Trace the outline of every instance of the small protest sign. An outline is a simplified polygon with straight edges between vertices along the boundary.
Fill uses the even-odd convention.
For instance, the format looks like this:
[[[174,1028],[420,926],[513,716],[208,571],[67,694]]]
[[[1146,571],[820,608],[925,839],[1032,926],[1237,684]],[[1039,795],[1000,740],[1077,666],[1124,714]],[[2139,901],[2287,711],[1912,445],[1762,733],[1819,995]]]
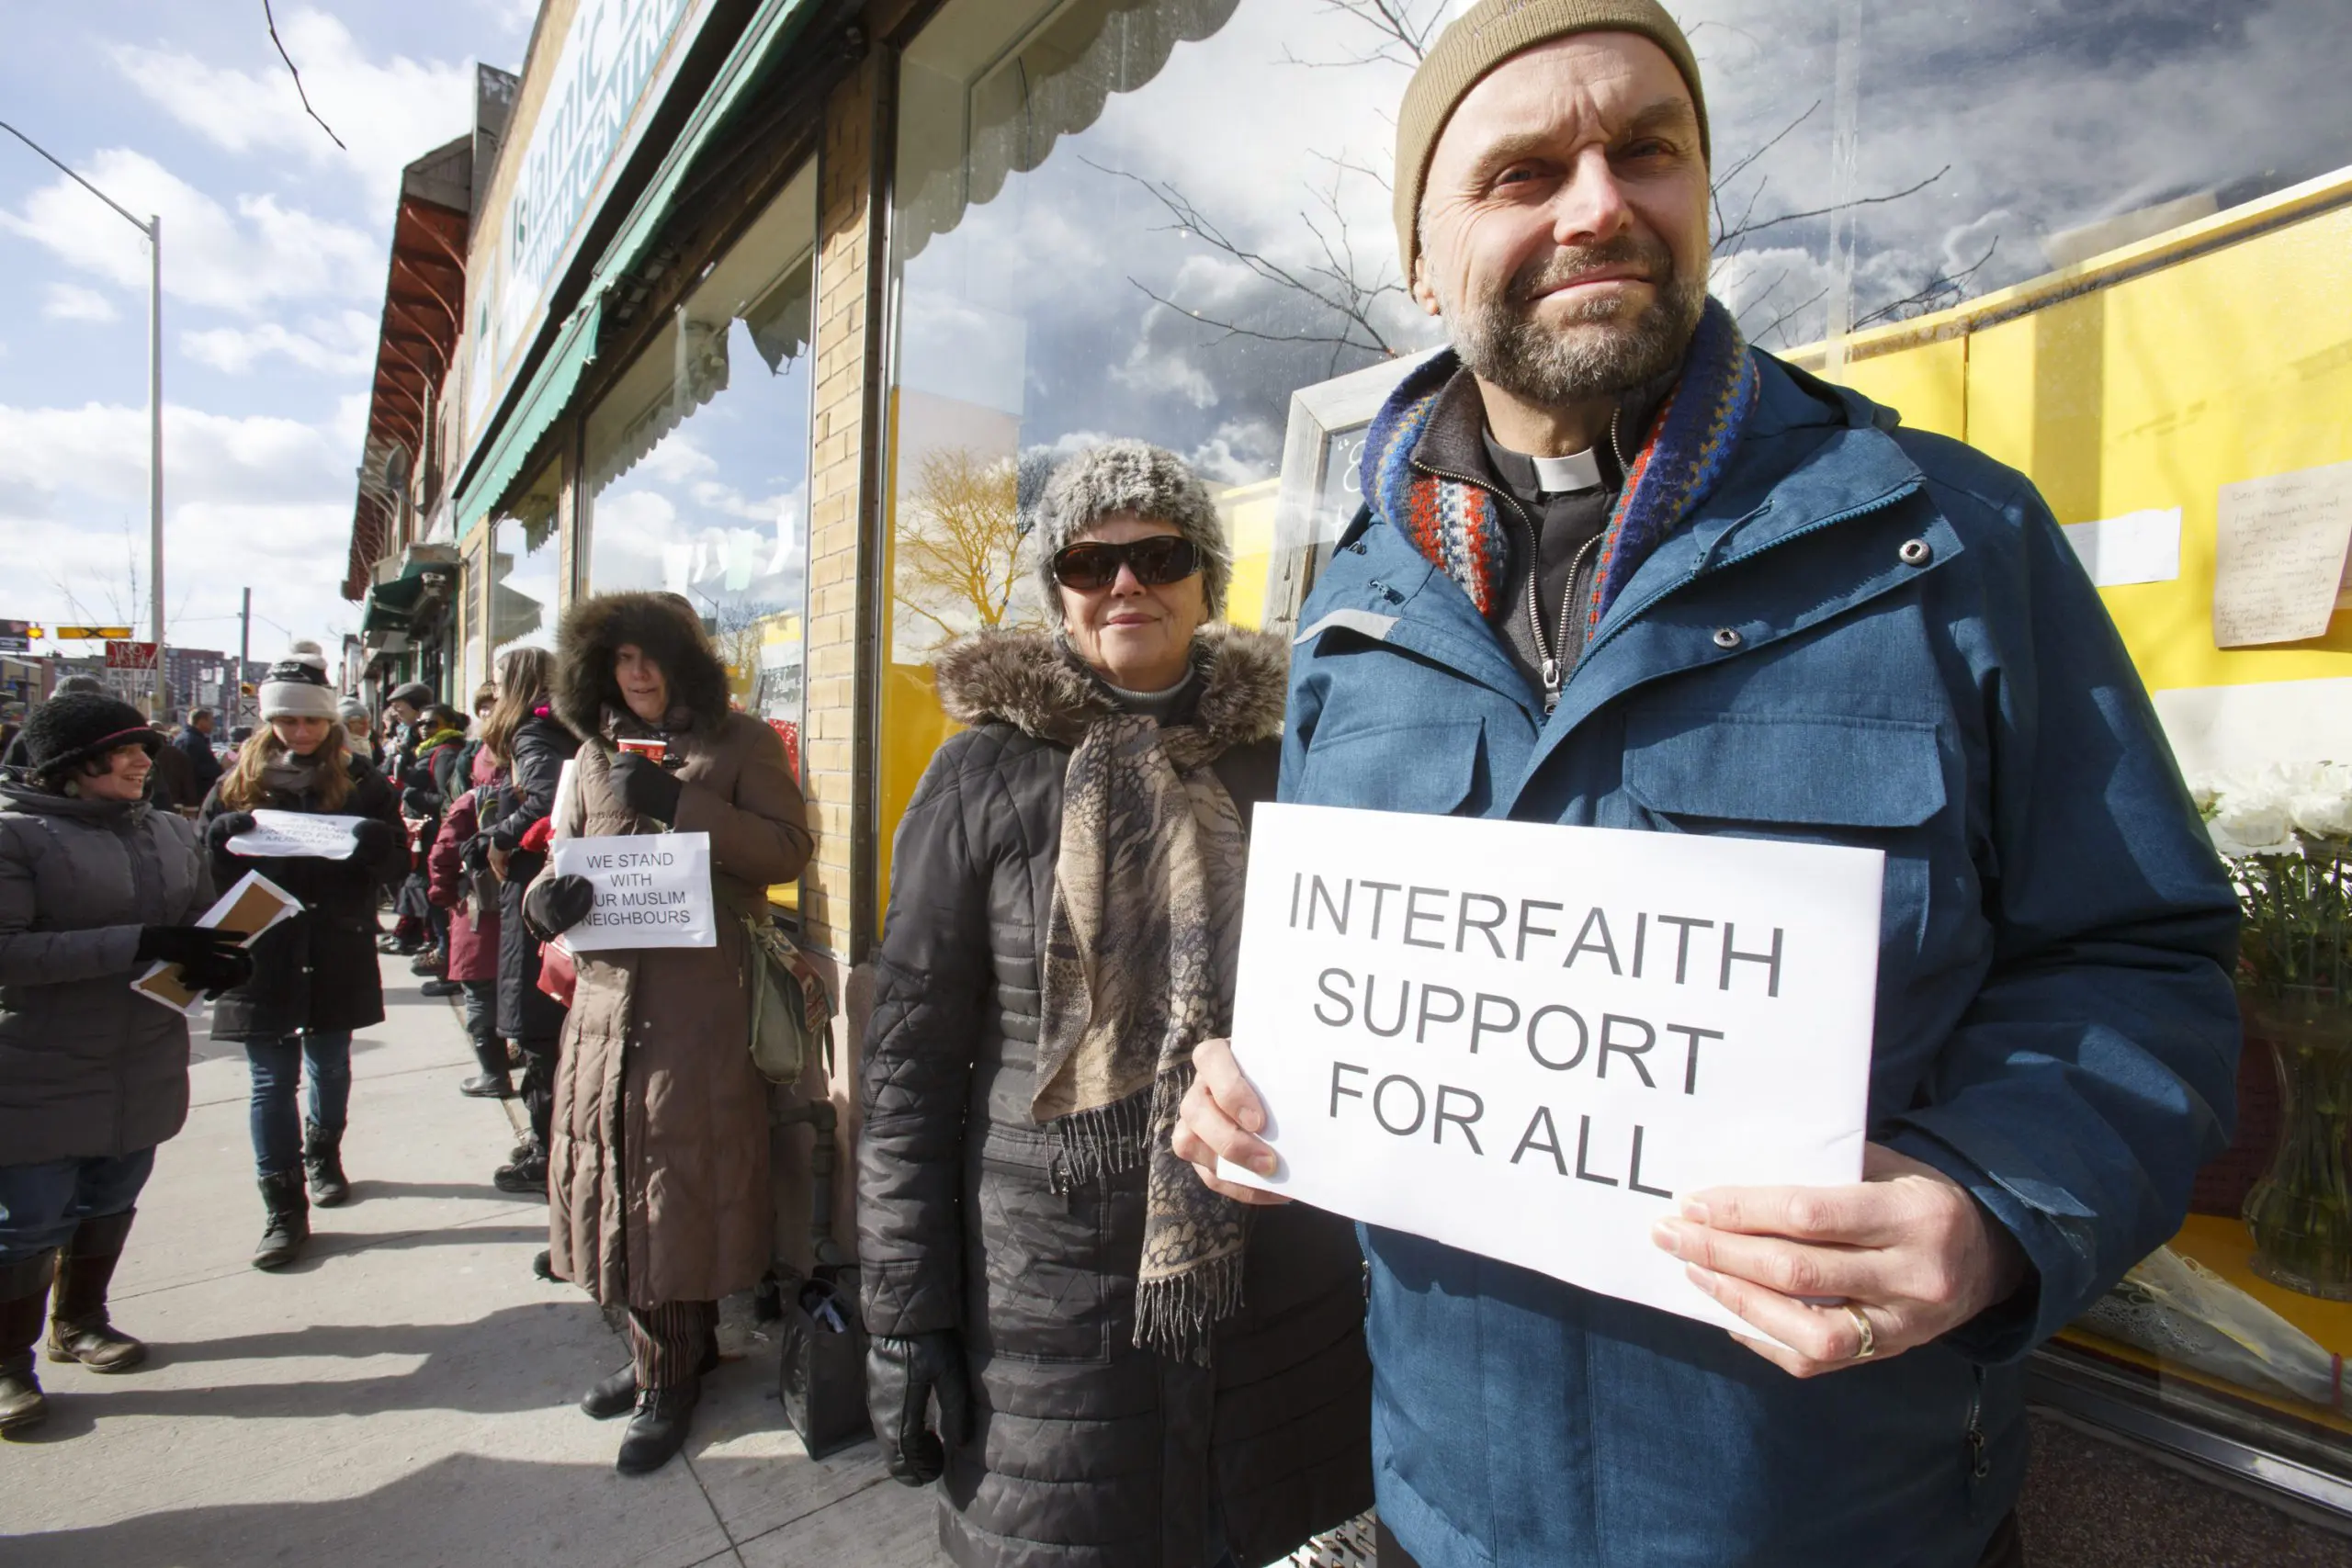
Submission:
[[[356,852],[356,829],[365,818],[263,808],[252,812],[257,827],[228,840],[227,848],[232,854],[247,858],[313,858],[347,859]]]
[[[1649,1234],[1682,1196],[1718,1184],[1848,1183],[1860,1179],[1879,942],[1883,854],[1876,850],[1261,804],[1254,818],[1233,1035],[1236,1058],[1264,1100],[1280,1168],[1270,1179],[1226,1165],[1230,1179],[1540,1271],[1589,1289],[1729,1327],[1739,1322],[1696,1289]]]
[[[255,871],[248,873],[194,922],[199,926],[242,932],[248,946],[260,935],[302,909],[300,901]],[[184,1014],[193,1014],[202,998],[199,992],[185,984],[178,966],[156,962],[131,983],[138,993]]]
[[[575,953],[618,949],[716,946],[717,930],[707,832],[559,839],[549,847],[553,873],[584,877],[595,890],[595,901],[587,917],[563,935],[564,946]]]

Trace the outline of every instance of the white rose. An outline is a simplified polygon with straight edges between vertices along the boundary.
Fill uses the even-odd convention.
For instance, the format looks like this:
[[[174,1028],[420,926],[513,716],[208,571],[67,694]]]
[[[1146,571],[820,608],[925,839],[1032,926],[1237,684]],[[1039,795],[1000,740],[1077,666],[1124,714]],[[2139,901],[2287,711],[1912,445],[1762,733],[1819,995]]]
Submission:
[[[2294,852],[2297,847],[2292,835],[2291,815],[2287,803],[2260,795],[2233,794],[2222,796],[2209,826],[2211,839],[2220,853],[2233,857]]]
[[[2220,794],[2219,786],[2211,780],[2202,778],[2187,781],[2194,807],[2201,814],[2210,814],[2217,803]]]
[[[2352,795],[2339,790],[2323,790],[2298,795],[2291,800],[2290,810],[2294,826],[2303,833],[2312,837],[2342,840],[2352,837]]]

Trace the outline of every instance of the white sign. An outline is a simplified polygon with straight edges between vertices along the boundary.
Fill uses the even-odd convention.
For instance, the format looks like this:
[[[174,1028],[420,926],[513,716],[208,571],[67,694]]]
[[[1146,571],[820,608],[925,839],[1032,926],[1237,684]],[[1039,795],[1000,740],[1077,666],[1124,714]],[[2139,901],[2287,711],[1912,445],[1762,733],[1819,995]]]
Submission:
[[[584,877],[595,889],[595,902],[588,916],[564,934],[564,946],[576,953],[617,949],[716,946],[717,938],[707,832],[558,839],[549,848],[554,874]]]
[[[2064,532],[2095,586],[2108,587],[2176,581],[2180,575],[2181,508],[2137,511],[2104,520],[2064,525]]]
[[[1876,850],[1261,804],[1254,818],[1232,1044],[1266,1105],[1279,1170],[1265,1180],[1228,1165],[1228,1177],[1354,1217],[1529,1268],[1597,1292],[1755,1334],[1688,1281],[1680,1263],[1653,1246],[1650,1228],[1685,1195],[1719,1184],[1847,1184],[1860,1179],[1865,1134],[1883,856]]]
[[[264,808],[252,812],[257,828],[232,838],[226,846],[231,853],[249,858],[313,858],[347,859],[356,852],[356,827],[368,818]]]
[[[2324,636],[2336,605],[2352,541],[2352,462],[2272,475],[2220,487],[2218,501],[2213,624],[2216,647],[2230,648],[2303,640]]]

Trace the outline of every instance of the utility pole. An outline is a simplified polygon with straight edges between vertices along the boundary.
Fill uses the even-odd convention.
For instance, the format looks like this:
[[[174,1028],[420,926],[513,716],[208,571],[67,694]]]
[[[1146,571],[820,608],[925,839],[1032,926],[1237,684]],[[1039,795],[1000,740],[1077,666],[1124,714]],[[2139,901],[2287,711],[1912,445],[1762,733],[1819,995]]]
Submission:
[[[161,215],[152,213],[147,229],[151,243],[151,286],[149,386],[151,452],[151,623],[156,660],[155,687],[156,722],[168,723],[167,662],[165,657],[165,615],[164,528],[163,350],[161,246]]]
[[[51,152],[11,125],[0,120],[0,127],[91,193],[148,238],[151,244],[151,288],[149,389],[151,439],[151,632],[155,652],[153,697],[156,721],[164,722],[167,702],[167,668],[164,653],[162,355],[163,344],[161,305],[161,219],[157,214],[143,222]]]
[[[247,718],[243,693],[244,680],[249,660],[252,592],[249,586],[243,589],[240,619],[240,650],[234,687],[236,694],[235,711],[237,726],[244,724]]]

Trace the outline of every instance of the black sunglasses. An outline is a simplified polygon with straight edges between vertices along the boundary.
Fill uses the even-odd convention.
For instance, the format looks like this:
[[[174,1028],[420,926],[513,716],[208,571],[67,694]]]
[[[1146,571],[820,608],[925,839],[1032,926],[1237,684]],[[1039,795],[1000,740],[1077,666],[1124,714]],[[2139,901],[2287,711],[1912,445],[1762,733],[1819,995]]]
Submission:
[[[1062,586],[1080,591],[1097,591],[1114,584],[1123,565],[1131,570],[1138,582],[1148,587],[1169,586],[1196,573],[1201,566],[1199,551],[1192,542],[1179,536],[1159,535],[1122,544],[1086,540],[1064,547],[1050,560],[1054,578]]]

